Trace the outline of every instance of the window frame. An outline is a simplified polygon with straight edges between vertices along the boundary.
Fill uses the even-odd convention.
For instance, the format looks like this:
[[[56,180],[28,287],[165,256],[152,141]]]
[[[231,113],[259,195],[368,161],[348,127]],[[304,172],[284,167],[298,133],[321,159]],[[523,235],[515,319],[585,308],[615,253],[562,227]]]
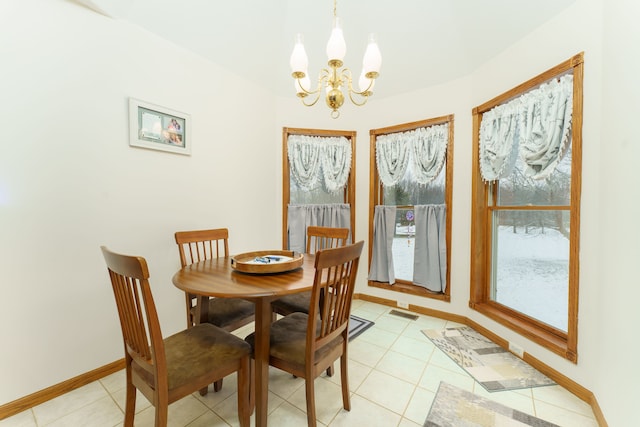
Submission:
[[[326,137],[338,137],[343,136],[350,141],[352,152],[351,163],[351,167],[346,187],[345,186],[343,197],[343,202],[350,205],[350,234],[353,241],[355,234],[355,193],[356,185],[355,181],[356,167],[356,153],[355,149],[356,137],[356,131],[330,130],[295,128],[283,127],[282,160],[283,189],[282,204],[282,248],[286,250],[288,243],[288,207],[291,195],[290,190],[290,165],[288,157],[288,148],[287,143],[289,135],[300,135]]]
[[[434,118],[370,130],[370,153],[369,218],[369,241],[373,242],[373,222],[375,206],[383,203],[383,187],[378,174],[376,162],[376,138],[381,135],[410,131],[423,127],[428,127],[448,123],[449,127],[445,170],[445,203],[447,211],[446,222],[447,266],[446,271],[446,287],[444,293],[434,293],[421,286],[415,285],[405,280],[397,279],[394,285],[368,280],[368,286],[449,302],[451,298],[451,283],[450,279],[451,261],[451,235],[452,213],[453,165],[454,114]],[[372,252],[373,248],[369,244],[368,251],[368,265],[371,265]]]
[[[470,279],[470,294],[469,307],[524,336],[534,342],[572,362],[577,364],[578,316],[580,208],[582,157],[583,89],[584,53],[583,52],[477,107],[472,110],[473,122],[472,147],[472,193]],[[480,174],[479,159],[479,131],[483,113],[568,72],[573,72],[572,155],[571,168],[570,223],[568,314],[568,321],[566,333],[491,300],[492,229],[491,224],[495,205],[492,199],[495,195],[494,189],[498,186],[483,181]],[[514,209],[527,209],[527,206],[518,206]],[[542,206],[536,206],[537,210],[546,208]],[[565,208],[553,205],[553,209]]]

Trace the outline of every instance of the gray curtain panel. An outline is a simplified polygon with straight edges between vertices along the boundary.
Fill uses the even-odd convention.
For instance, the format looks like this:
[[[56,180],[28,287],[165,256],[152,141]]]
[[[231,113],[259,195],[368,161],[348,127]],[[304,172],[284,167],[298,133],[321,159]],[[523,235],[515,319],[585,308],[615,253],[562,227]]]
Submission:
[[[304,253],[306,249],[306,230],[308,226],[322,226],[331,227],[350,228],[350,204],[310,204],[308,205],[288,205],[288,248],[295,252]],[[351,234],[347,240],[347,244],[351,242]]]
[[[447,262],[446,239],[446,205],[414,205],[416,230],[415,237],[414,270],[413,284],[424,287],[434,292],[444,292],[446,288],[446,270]]]
[[[393,241],[395,230],[396,206],[387,206],[377,205],[374,211],[374,223],[371,264],[369,274],[369,280],[394,284],[395,282],[395,274],[393,262],[392,249]]]

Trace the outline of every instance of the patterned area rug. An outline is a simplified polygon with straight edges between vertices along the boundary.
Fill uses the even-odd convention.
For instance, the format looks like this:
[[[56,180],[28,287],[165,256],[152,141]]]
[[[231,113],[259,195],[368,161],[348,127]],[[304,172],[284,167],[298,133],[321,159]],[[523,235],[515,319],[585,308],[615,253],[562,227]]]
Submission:
[[[349,342],[355,338],[369,328],[374,325],[374,322],[352,315],[350,315],[349,328]]]
[[[440,330],[426,330],[422,331],[432,342],[472,376],[479,383],[489,392],[551,385],[556,383],[508,351],[499,346],[469,327],[459,327]]]
[[[557,425],[516,410],[446,383],[441,382],[423,427],[491,427],[520,426],[543,427],[558,427]]]

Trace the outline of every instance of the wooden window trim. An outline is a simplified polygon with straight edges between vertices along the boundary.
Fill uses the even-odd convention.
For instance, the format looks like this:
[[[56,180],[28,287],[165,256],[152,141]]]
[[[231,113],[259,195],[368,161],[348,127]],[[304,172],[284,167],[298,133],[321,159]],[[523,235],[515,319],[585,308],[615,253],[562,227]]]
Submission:
[[[369,206],[369,242],[373,242],[373,222],[375,206],[382,203],[383,191],[377,170],[375,151],[376,138],[380,135],[410,131],[419,128],[448,123],[449,127],[445,171],[445,204],[447,208],[446,225],[446,235],[447,255],[446,288],[444,293],[435,293],[404,280],[397,280],[395,284],[391,285],[387,283],[368,281],[368,286],[449,302],[451,293],[450,271],[451,261],[451,235],[452,211],[453,163],[454,119],[454,115],[448,115],[434,118],[370,130],[370,183]],[[368,246],[368,265],[371,265],[372,245]]]
[[[472,188],[470,291],[469,307],[524,336],[534,342],[574,363],[577,363],[579,253],[580,207],[582,155],[583,89],[584,53],[582,52],[573,57],[516,87],[473,109]],[[489,216],[491,212],[489,200],[490,191],[489,184],[482,181],[479,165],[479,131],[483,113],[520,95],[552,79],[560,76],[573,71],[572,161],[570,222],[568,328],[567,334],[490,300],[490,271],[491,253],[490,238],[491,234]],[[553,206],[552,209],[561,209],[561,206]]]
[[[283,127],[282,160],[283,189],[282,208],[282,248],[286,250],[288,243],[288,211],[287,207],[290,200],[290,166],[288,158],[287,142],[289,135],[303,135],[325,137],[338,137],[343,136],[349,140],[352,148],[351,168],[344,194],[344,203],[350,204],[350,225],[352,241],[355,241],[355,213],[356,207],[355,203],[356,185],[355,179],[356,171],[356,152],[355,148],[356,140],[356,131],[329,130],[294,128]]]

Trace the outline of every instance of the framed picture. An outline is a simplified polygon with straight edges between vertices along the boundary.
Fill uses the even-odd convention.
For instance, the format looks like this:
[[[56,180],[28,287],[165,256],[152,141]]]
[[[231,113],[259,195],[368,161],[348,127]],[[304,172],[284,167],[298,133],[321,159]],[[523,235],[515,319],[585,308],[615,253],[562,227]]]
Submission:
[[[129,142],[130,146],[153,149],[187,155],[191,155],[191,148],[190,131],[191,119],[188,114],[145,102],[137,99],[129,98],[129,119],[130,135]]]

